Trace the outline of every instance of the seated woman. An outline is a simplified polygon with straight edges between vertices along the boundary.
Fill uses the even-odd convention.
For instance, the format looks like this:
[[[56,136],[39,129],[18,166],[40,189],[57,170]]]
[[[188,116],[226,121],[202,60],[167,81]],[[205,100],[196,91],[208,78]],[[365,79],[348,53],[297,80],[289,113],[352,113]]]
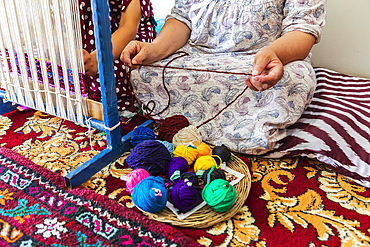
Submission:
[[[132,41],[123,51],[121,59],[127,65],[137,69],[141,65],[147,65],[131,72],[131,78],[134,92],[139,101],[153,109],[153,118],[160,120],[179,114],[186,116],[191,124],[197,126],[204,141],[217,145],[225,144],[233,151],[250,154],[262,154],[274,148],[275,143],[285,137],[286,127],[297,121],[312,99],[316,84],[315,74],[310,62],[310,51],[313,45],[319,42],[326,15],[326,0],[299,1],[295,0],[274,0],[270,1],[258,0],[177,0],[159,36],[151,43]],[[173,60],[179,54],[171,55],[180,49],[188,54]],[[166,68],[162,79],[162,71],[165,66],[182,68],[176,69]],[[167,95],[163,83],[169,91]]]
[[[138,40],[147,42],[151,42],[155,37],[155,24],[151,4],[149,0],[110,0],[109,2],[111,25],[114,64],[117,91],[118,109],[121,115],[124,110],[134,111],[132,104],[133,101],[130,88],[125,76],[126,72],[123,63],[119,59],[121,53],[125,46],[132,40]],[[95,49],[94,27],[92,21],[91,5],[90,0],[81,0],[80,7],[82,31],[82,35],[84,47],[84,55],[85,71],[87,75],[84,79],[85,87],[90,99],[101,101],[101,96],[98,69],[97,53]]]

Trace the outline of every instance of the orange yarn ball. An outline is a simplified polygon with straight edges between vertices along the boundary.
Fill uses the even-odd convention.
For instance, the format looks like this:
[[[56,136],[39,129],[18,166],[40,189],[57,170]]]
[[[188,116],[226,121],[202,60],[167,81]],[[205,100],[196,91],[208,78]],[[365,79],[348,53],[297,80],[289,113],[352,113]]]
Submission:
[[[209,145],[205,144],[207,143],[202,142],[201,144],[197,146],[198,152],[197,158],[204,156],[208,156],[212,155],[212,150]]]

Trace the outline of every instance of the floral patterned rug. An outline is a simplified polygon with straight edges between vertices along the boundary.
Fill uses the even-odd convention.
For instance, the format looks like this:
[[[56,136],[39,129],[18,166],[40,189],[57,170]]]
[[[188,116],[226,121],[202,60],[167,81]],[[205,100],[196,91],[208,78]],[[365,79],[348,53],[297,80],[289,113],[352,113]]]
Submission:
[[[238,214],[228,220],[209,228],[199,229],[170,227],[205,246],[350,246],[370,246],[370,190],[356,184],[342,176],[328,169],[322,164],[315,160],[300,158],[270,159],[264,159],[254,156],[239,156],[250,168],[252,176],[252,187],[248,198]],[[79,126],[67,121],[62,122],[59,118],[33,111],[22,112],[16,111],[0,117],[0,145],[11,149],[37,164],[63,176],[106,147],[105,134],[94,129],[90,140],[87,127]],[[145,219],[133,204],[130,195],[125,189],[125,182],[119,179],[122,175],[126,175],[131,171],[124,162],[127,154],[123,154],[121,158],[110,164],[81,186],[81,189],[88,189],[105,196],[118,203],[123,208],[138,213]]]
[[[0,225],[1,231],[0,246],[56,246],[60,247],[83,246],[169,246],[173,245],[188,246],[200,246],[197,242],[186,236],[176,229],[152,220],[149,220],[133,210],[126,208],[112,200],[86,189],[80,188],[69,190],[65,187],[63,177],[37,165],[15,152],[6,148],[0,148]]]

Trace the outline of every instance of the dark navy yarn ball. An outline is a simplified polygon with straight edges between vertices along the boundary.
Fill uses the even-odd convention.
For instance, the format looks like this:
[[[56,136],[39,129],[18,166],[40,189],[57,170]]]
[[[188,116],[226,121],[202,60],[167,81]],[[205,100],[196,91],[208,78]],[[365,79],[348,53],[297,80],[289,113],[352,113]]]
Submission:
[[[223,144],[220,146],[215,146],[212,151],[212,154],[215,155],[219,156],[221,158],[222,162],[227,162],[229,161],[231,157],[231,153],[228,147]]]
[[[210,177],[210,182],[211,182],[216,179],[222,179],[226,180],[226,178],[225,174],[222,170],[218,169],[215,169],[211,172]],[[208,169],[203,173],[202,178],[204,182],[204,184],[207,184],[208,182],[207,180],[208,174],[212,168],[211,168],[209,169]]]
[[[167,166],[171,159],[171,155],[167,148],[161,143],[155,140],[145,140],[134,147],[128,156],[127,155],[126,161],[128,165],[131,169],[141,168],[146,170],[150,175],[155,176],[167,170]]]
[[[147,127],[141,126],[139,126],[132,131],[132,135],[130,139],[130,143],[135,147],[138,144],[146,140],[156,140],[155,134],[153,130]]]
[[[186,212],[190,210],[195,207],[199,199],[199,195],[198,192],[191,182],[182,180],[180,179],[174,186],[172,189],[171,194],[171,199],[173,203],[174,206],[182,212]]]
[[[196,189],[200,189],[199,180],[195,173],[191,172],[185,172],[181,174],[180,179],[186,181],[190,181]]]

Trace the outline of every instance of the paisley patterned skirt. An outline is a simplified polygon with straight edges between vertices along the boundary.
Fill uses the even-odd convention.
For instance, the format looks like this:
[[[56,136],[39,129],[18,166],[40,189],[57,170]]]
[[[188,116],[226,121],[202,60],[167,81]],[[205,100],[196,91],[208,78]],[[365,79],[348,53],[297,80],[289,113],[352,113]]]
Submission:
[[[295,61],[284,66],[284,77],[273,87],[260,93],[247,88],[245,81],[247,74],[251,72],[254,58],[254,54],[242,53],[205,53],[189,45],[185,45],[181,50],[188,53],[180,58],[181,54],[177,53],[165,59],[152,64],[156,66],[145,66],[133,71],[131,75],[131,81],[136,98],[145,107],[152,110],[151,114],[154,119],[161,120],[174,115],[184,115],[192,125],[197,126],[201,134],[203,141],[215,145],[225,144],[231,151],[248,154],[262,154],[274,148],[275,143],[286,136],[286,127],[296,122],[311,101],[316,85],[315,74],[308,58],[303,61]]]

